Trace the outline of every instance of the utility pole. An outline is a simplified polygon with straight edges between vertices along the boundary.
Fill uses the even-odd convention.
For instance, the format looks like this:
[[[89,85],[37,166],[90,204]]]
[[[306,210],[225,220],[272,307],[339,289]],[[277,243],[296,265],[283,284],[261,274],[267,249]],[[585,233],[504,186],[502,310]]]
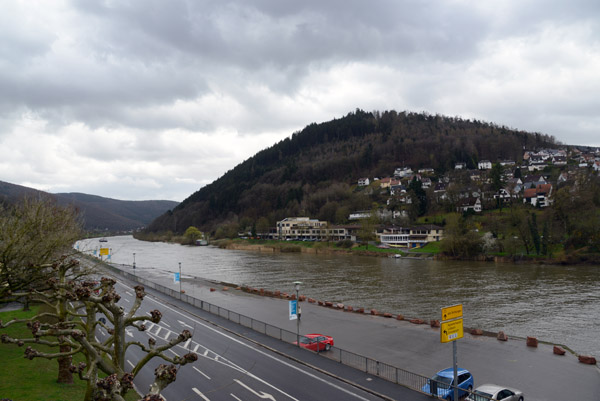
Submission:
[[[299,309],[300,311],[299,302],[299,292],[300,286],[302,283],[298,281],[294,282],[296,293],[296,300],[297,328],[297,344],[299,348],[300,346],[299,332],[300,322],[300,316]]]

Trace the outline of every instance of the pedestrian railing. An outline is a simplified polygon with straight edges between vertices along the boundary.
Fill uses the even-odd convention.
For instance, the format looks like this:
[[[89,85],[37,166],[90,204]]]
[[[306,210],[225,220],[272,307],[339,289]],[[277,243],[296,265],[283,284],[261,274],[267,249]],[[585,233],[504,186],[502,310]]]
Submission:
[[[196,298],[167,287],[120,269],[115,266],[121,266],[128,269],[132,266],[112,264],[107,266],[117,273],[129,279],[137,282],[164,294],[194,306],[200,309],[261,333],[288,343],[297,343],[297,333],[271,325],[266,323]],[[430,378],[355,353],[334,346],[325,352],[318,352],[317,354],[345,365],[365,372],[389,381],[417,391],[422,392],[426,384],[430,384]],[[465,397],[469,394],[478,401],[488,401],[490,398],[467,391]],[[432,390],[429,395],[438,396],[437,386],[429,386]]]

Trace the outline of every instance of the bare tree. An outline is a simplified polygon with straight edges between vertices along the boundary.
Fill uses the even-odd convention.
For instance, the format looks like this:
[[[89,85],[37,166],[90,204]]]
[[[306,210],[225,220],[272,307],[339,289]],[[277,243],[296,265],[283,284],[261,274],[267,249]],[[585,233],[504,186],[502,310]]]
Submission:
[[[191,338],[192,334],[186,329],[177,337],[161,345],[157,345],[155,340],[150,338],[147,345],[137,341],[126,341],[126,330],[132,327],[144,332],[146,320],[155,323],[160,322],[162,316],[159,310],[152,311],[150,315],[135,316],[146,294],[142,286],[135,286],[136,299],[128,313],[118,303],[120,297],[114,287],[115,283],[113,279],[103,277],[100,282],[71,280],[67,274],[68,268],[57,268],[57,278],[49,280],[50,289],[43,292],[37,291],[29,295],[39,301],[55,308],[55,312],[43,312],[26,321],[33,337],[24,339],[16,339],[3,334],[0,340],[4,343],[14,343],[20,346],[27,344],[42,344],[57,348],[57,352],[41,352],[28,345],[25,351],[25,358],[68,359],[78,353],[84,353],[86,361],[75,366],[70,365],[71,372],[79,374],[79,378],[87,382],[85,401],[109,400],[122,401],[126,393],[133,388],[133,380],[145,365],[156,356],[172,364],[160,365],[155,371],[155,378],[146,396],[159,396],[161,391],[176,379],[177,367],[198,360],[195,353],[172,357],[168,356],[163,352]],[[129,372],[125,368],[125,353],[130,346],[138,347],[146,353]],[[105,330],[109,335],[105,341],[99,343],[95,335],[98,328]],[[4,323],[0,322],[1,328],[25,321],[19,319]],[[54,318],[55,322],[43,323],[39,320],[44,317]],[[100,372],[108,376],[100,379]],[[97,318],[100,313],[104,318]]]

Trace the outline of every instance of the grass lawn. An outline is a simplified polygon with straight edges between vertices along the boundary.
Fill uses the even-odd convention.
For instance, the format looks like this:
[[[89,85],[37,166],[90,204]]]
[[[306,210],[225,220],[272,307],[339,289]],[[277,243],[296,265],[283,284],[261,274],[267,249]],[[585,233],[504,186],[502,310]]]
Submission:
[[[24,358],[24,351],[27,345],[20,347],[14,344],[0,344],[0,359],[4,367],[0,370],[0,398],[5,398],[17,401],[45,401],[49,400],[56,401],[64,401],[83,400],[85,392],[86,383],[74,375],[74,384],[60,384],[56,382],[58,365],[56,360],[50,360],[42,358],[31,360]],[[23,323],[0,330],[0,334],[7,334],[14,338],[31,338],[31,333]],[[16,311],[0,312],[0,320],[6,322],[15,318],[30,318],[36,314],[37,307],[33,306],[31,311],[25,312],[21,310]],[[131,401],[139,399],[133,390],[128,393],[127,399]],[[37,345],[33,348],[41,350],[49,350],[50,348]],[[84,361],[81,357],[77,360]]]
[[[438,241],[436,242],[431,242],[427,243],[424,247],[411,249],[409,253],[429,253],[438,254],[440,251],[440,242]]]

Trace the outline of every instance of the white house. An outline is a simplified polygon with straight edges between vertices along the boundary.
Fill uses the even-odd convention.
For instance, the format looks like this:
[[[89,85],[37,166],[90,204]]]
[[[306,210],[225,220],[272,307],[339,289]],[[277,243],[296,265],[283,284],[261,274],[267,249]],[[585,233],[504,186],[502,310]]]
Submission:
[[[533,206],[546,207],[551,204],[552,186],[551,184],[541,184],[536,187],[527,189],[524,191],[523,200],[524,203],[528,203]]]
[[[457,211],[467,212],[470,210],[474,211],[475,213],[479,213],[482,211],[482,207],[480,198],[474,198],[470,197],[463,200],[457,208]]]
[[[413,174],[413,172],[411,168],[409,167],[403,167],[401,168],[396,168],[394,172],[394,176],[398,177],[403,178],[407,177]]]
[[[487,160],[482,160],[478,162],[478,169],[481,170],[488,170],[492,168],[492,164],[491,161]]]
[[[370,182],[369,178],[359,178],[358,181],[358,186],[367,186],[371,183]]]

